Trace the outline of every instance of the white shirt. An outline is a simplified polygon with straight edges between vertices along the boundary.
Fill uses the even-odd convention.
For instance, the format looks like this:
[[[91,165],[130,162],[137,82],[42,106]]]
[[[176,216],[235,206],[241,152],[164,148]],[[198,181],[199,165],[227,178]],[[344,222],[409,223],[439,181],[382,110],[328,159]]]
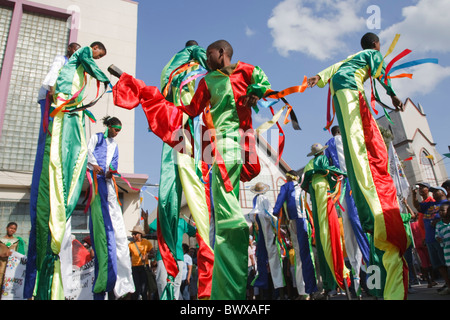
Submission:
[[[49,89],[50,91],[50,87],[54,86],[59,75],[61,68],[65,65],[67,61],[66,57],[62,55],[57,55],[59,56],[56,56],[51,66],[50,70],[46,76],[39,91],[38,96],[38,102],[41,100],[46,98],[46,94]]]
[[[184,254],[184,263],[182,276],[182,280],[186,280],[187,279],[188,269],[188,265],[191,265],[192,267],[192,259],[189,254]]]
[[[98,140],[98,138],[97,134],[93,134],[95,135],[92,135],[88,143],[88,168],[92,170],[93,169],[92,165],[98,165],[97,160],[94,155],[93,153],[97,144]],[[105,138],[107,145],[106,170],[107,171],[109,171],[109,165],[111,162],[115,152],[116,147],[117,149],[117,144],[113,138]]]

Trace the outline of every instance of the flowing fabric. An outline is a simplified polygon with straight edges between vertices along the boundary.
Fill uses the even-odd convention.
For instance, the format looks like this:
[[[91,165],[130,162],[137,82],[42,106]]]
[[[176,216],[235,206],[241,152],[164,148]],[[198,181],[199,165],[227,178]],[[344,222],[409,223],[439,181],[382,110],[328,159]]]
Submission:
[[[116,184],[114,178],[106,179],[104,174],[95,176],[91,169],[93,164],[101,167],[104,173],[110,171],[110,167],[118,168],[118,146],[112,138],[105,138],[103,133],[98,133],[91,137],[88,146],[88,165],[91,170],[87,170],[88,180],[91,181],[90,189],[93,193],[93,199],[90,204],[90,234],[96,258],[95,265],[95,274],[93,290],[95,299],[103,299],[106,292],[113,291],[118,298],[135,291],[131,269],[130,255],[127,236],[122,215],[122,211],[116,193]]]
[[[359,285],[359,277],[362,260],[368,267],[370,260],[370,246],[366,235],[362,229],[357,210],[353,197],[351,195],[351,189],[347,178],[344,178],[345,188],[345,193],[343,201],[341,201],[342,208],[341,213],[344,231],[345,247],[352,267],[355,273],[355,289],[358,293]],[[326,144],[328,147],[325,151],[325,155],[329,158],[332,164],[345,172],[347,171],[345,161],[341,136],[337,135],[329,140]]]
[[[381,54],[375,50],[364,50],[352,56],[345,61],[336,64],[319,73],[321,79],[318,84],[321,88],[329,82],[338,121],[341,130],[348,176],[362,226],[364,231],[373,234],[375,247],[384,252],[383,261],[387,274],[384,296],[386,300],[397,299],[406,299],[407,289],[407,267],[402,255],[407,247],[407,238],[401,217],[394,183],[388,171],[388,159],[386,147],[380,132],[364,95],[363,82],[378,70],[383,72],[384,68]],[[395,95],[388,78],[387,84],[380,82],[390,96]]]
[[[289,222],[289,230],[291,235],[291,239],[295,253],[296,261],[295,272],[298,290],[300,295],[306,293],[310,294],[317,291],[317,283],[312,251],[310,247],[310,234],[308,230],[308,220],[300,203],[301,190],[300,186],[292,181],[289,181],[281,187],[280,191],[273,209],[273,214],[280,218],[280,213],[284,205],[286,206],[287,215]]]
[[[259,232],[258,231],[257,244],[257,260],[258,270],[263,271],[266,269],[266,265],[268,262],[273,285],[275,289],[285,287],[285,280],[283,274],[283,270],[280,246],[279,242],[274,240],[277,236],[277,218],[272,215],[273,210],[266,195],[261,194],[255,196],[253,200],[253,210],[249,212],[248,217],[252,223],[257,223]],[[258,287],[268,288],[268,281],[267,277],[262,277],[263,282],[260,279],[258,274],[254,286]],[[264,257],[259,257],[259,252],[264,252]]]
[[[113,89],[115,105],[129,109],[141,104],[147,117],[150,129],[165,142],[174,147],[180,143],[175,130],[182,122],[182,111],[193,118],[203,113],[206,126],[215,133],[212,144],[216,152],[214,153],[216,161],[212,163],[211,189],[214,207],[215,236],[214,249],[214,262],[211,293],[211,299],[246,299],[246,286],[248,251],[248,226],[242,214],[239,199],[239,181],[249,181],[259,173],[260,167],[251,120],[251,107],[237,107],[241,98],[247,94],[255,94],[260,98],[271,85],[260,68],[240,62],[223,69],[210,72],[201,80],[189,105],[177,107],[165,99],[157,88],[148,86],[124,73]],[[244,164],[240,161],[244,150]]]
[[[197,171],[201,169],[202,163],[195,162],[192,156],[194,151],[191,143],[192,139],[193,123],[185,116],[183,122],[179,123],[180,115],[175,109],[170,116],[171,129],[175,129],[183,124],[189,136],[184,133],[185,153],[179,152],[166,143],[163,144],[163,152],[161,162],[160,189],[158,199],[158,212],[159,226],[162,228],[158,238],[158,242],[164,242],[168,249],[162,257],[171,281],[176,277],[179,271],[176,262],[177,228],[180,210],[181,196],[183,190],[192,215],[198,229],[196,235],[199,245],[199,249],[197,258],[199,271],[198,299],[208,299],[210,295],[212,274],[211,274],[214,258],[213,250],[209,242],[210,200],[207,196],[209,187],[200,180]],[[206,68],[206,57],[205,50],[198,46],[189,46],[174,55],[164,68],[161,74],[161,89],[166,95],[166,99],[176,105],[190,104],[195,87],[195,81],[182,81],[198,68],[199,63]],[[164,298],[177,298],[175,294],[168,293]],[[169,283],[166,291],[172,291],[173,285]],[[194,64],[193,61],[200,61]],[[196,80],[189,77],[190,80]]]
[[[342,171],[333,166],[329,166],[328,161],[325,155],[319,155],[312,159],[305,168],[305,178],[303,182],[302,187],[310,193],[311,202],[312,202],[316,243],[318,250],[320,269],[323,278],[324,288],[330,290],[334,289],[334,282],[342,289],[345,289],[346,284],[350,285],[349,271],[345,266],[343,252],[343,246],[341,240],[341,235],[339,222],[334,201],[329,195],[329,191],[334,189],[334,186],[329,186],[332,180],[331,175],[335,172],[342,175]]]
[[[108,78],[99,69],[92,57],[92,50],[88,47],[84,47],[73,54],[61,71],[56,82],[56,92],[51,107],[51,117],[46,138],[39,183],[36,210],[36,265],[33,258],[30,263],[30,275],[36,274],[36,280],[34,292],[36,299],[47,300],[62,300],[69,293],[71,280],[70,263],[67,259],[71,257],[70,224],[70,218],[79,198],[86,171],[87,159],[87,148],[84,124],[84,113],[80,111],[71,113],[57,112],[64,109],[75,108],[83,99],[86,87],[85,82],[87,74],[103,82],[109,82]],[[29,296],[32,283],[28,282],[30,286],[26,291]],[[34,233],[29,235],[34,238]],[[72,100],[76,101],[68,104]]]

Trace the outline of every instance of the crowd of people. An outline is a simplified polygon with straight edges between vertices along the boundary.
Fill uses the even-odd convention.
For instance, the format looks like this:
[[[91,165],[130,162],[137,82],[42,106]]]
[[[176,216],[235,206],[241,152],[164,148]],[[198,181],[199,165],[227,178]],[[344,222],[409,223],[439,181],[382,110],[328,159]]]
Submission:
[[[71,272],[68,257],[72,254],[70,217],[78,201],[85,176],[89,184],[87,201],[90,217],[89,245],[95,264],[93,299],[108,299],[166,300],[199,298],[229,300],[258,299],[324,299],[334,291],[361,297],[363,292],[374,297],[388,299],[405,299],[418,275],[415,265],[420,261],[420,274],[430,287],[435,286],[436,269],[445,283],[438,293],[450,294],[448,266],[450,262],[449,201],[449,183],[432,187],[424,183],[419,184],[421,202],[413,189],[413,210],[404,199],[398,198],[396,187],[387,169],[388,157],[385,143],[364,95],[363,82],[369,78],[380,79],[386,68],[378,36],[369,32],[361,38],[362,50],[308,78],[301,89],[330,86],[330,95],[339,125],[330,129],[334,136],[326,144],[314,143],[309,154],[311,158],[300,177],[296,171],[286,172],[286,182],[280,189],[275,203],[271,204],[265,195],[269,187],[258,181],[251,190],[255,193],[252,212],[243,216],[239,199],[240,181],[248,183],[260,174],[261,166],[255,147],[256,139],[252,124],[252,109],[257,110],[257,101],[281,94],[274,91],[261,67],[242,62],[232,63],[233,47],[225,40],[214,41],[205,49],[192,40],[171,58],[161,73],[161,87],[151,86],[113,67],[108,70],[119,78],[112,90],[115,106],[127,109],[142,106],[150,131],[162,140],[161,175],[157,219],[148,223],[148,213],[142,210],[143,226],[134,227],[128,240],[117,190],[119,154],[115,138],[123,128],[118,118],[107,115],[101,119],[106,130],[86,139],[84,129],[85,116],[94,119],[89,109],[101,96],[88,103],[84,101],[88,74],[106,87],[111,82],[94,62],[107,54],[105,46],[97,41],[84,47],[72,42],[68,47],[66,56],[56,58],[39,96],[42,113],[42,127],[39,137],[30,198],[31,226],[24,294],[24,298],[46,300],[64,299]],[[397,111],[403,111],[403,104],[391,86],[390,79],[380,81]],[[183,191],[197,227],[193,226],[180,217],[180,204]],[[1,251],[3,261],[11,254],[11,225],[7,225],[6,250]],[[379,269],[375,287],[367,283],[372,265]],[[198,247],[191,248],[181,240],[185,234],[198,239]],[[159,244],[156,250],[144,236],[157,231]],[[209,138],[207,147],[195,139],[198,133]],[[184,79],[190,74],[193,79],[204,76],[196,85]],[[209,148],[212,155],[198,153]]]

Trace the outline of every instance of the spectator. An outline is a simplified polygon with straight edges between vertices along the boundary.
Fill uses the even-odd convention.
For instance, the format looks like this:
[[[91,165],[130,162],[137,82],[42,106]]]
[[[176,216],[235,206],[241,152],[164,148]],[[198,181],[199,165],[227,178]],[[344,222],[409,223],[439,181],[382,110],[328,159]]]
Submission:
[[[185,243],[182,244],[184,255],[184,263],[182,272],[182,281],[180,289],[180,296],[179,300],[190,300],[190,296],[189,289],[192,272],[193,262],[191,257],[189,254],[189,246]]]
[[[447,201],[447,195],[446,190],[442,187],[430,187],[429,190],[433,192],[433,197],[435,201],[425,202],[421,202],[419,206],[421,214],[422,214],[425,228],[425,240],[431,262],[432,267],[434,270],[438,270],[445,282],[444,286],[438,289],[439,292],[447,288],[448,288],[449,280],[447,269],[445,265],[444,255],[443,250],[435,237],[435,233],[436,223],[440,220],[439,211],[440,205],[445,201]],[[417,202],[417,198],[413,197],[414,202]]]
[[[25,254],[25,244],[22,238],[14,236],[17,230],[18,226],[16,222],[8,222],[6,229],[6,234],[0,240],[0,293],[2,287],[4,275],[8,258],[13,252],[13,251],[17,251],[18,253]]]
[[[450,267],[450,209],[449,211],[450,205],[450,201],[445,201],[441,203],[441,204],[439,213],[442,219],[436,224],[436,239],[441,245],[443,249],[447,274],[448,272],[448,267]],[[438,294],[444,295],[450,294],[450,287],[447,287]]]
[[[447,199],[450,200],[450,179],[448,179],[443,183],[442,183],[441,187],[442,187],[446,190],[447,194]]]
[[[133,237],[133,241],[129,243],[129,248],[131,257],[132,273],[134,283],[135,287],[135,291],[132,296],[132,300],[138,300],[140,299],[145,300],[149,300],[148,291],[148,281],[146,268],[149,268],[148,263],[148,257],[151,252],[153,248],[151,242],[146,239],[142,238],[144,234],[143,229],[139,226],[135,226],[131,232]]]

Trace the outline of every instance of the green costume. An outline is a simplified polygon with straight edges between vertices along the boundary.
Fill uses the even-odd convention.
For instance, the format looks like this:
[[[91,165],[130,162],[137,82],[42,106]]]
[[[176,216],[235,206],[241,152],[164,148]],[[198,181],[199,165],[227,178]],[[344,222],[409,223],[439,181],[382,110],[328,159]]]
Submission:
[[[92,56],[92,49],[85,46],[74,53],[66,64],[61,70],[57,80],[54,101],[51,108],[53,120],[49,124],[49,132],[46,139],[42,171],[39,186],[36,219],[36,266],[37,272],[36,299],[43,300],[63,300],[65,296],[63,288],[64,272],[69,273],[68,266],[62,272],[61,264],[66,262],[60,259],[63,242],[67,245],[64,254],[71,254],[70,235],[70,217],[78,201],[86,172],[87,160],[87,146],[85,132],[84,111],[69,113],[61,112],[65,109],[76,108],[82,103],[89,75],[104,83],[109,83],[109,79],[97,66]]]
[[[407,247],[407,238],[400,215],[396,189],[388,170],[388,156],[385,144],[365,97],[363,84],[371,75],[375,76],[379,66],[383,63],[382,75],[385,69],[382,54],[378,50],[367,49],[359,52],[338,63],[333,65],[319,73],[320,79],[317,86],[322,87],[329,83],[331,93],[342,136],[345,157],[349,180],[363,230],[373,235],[375,247],[384,251],[383,260],[387,273],[385,292],[385,299],[405,299],[407,290],[407,282],[404,276],[406,264],[402,256]],[[389,96],[395,95],[388,79],[388,85],[380,81]]]
[[[137,80],[124,73],[113,89],[115,105],[129,109],[141,104],[148,120],[150,129],[165,142],[175,148],[180,143],[175,134],[182,121],[183,112],[194,118],[203,113],[203,120],[212,135],[211,142],[214,159],[212,163],[212,194],[214,206],[215,235],[214,252],[214,263],[211,295],[211,299],[246,299],[248,249],[248,226],[242,214],[239,199],[239,181],[249,181],[259,173],[260,166],[255,147],[255,139],[252,127],[251,108],[241,105],[242,98],[247,94],[254,94],[261,98],[270,86],[267,78],[260,68],[240,62],[218,70],[210,72],[201,80],[190,105],[177,107],[166,100],[156,87],[147,86],[141,81]]]

